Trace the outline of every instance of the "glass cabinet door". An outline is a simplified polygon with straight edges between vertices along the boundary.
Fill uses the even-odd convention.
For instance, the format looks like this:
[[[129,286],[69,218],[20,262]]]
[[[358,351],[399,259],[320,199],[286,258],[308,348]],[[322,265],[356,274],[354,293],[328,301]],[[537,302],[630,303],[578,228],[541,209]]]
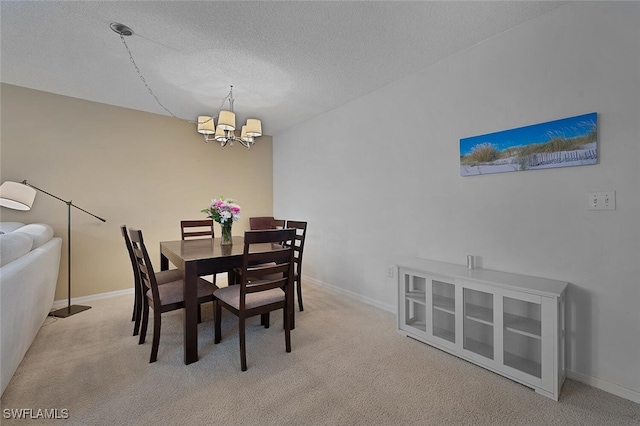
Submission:
[[[431,331],[432,335],[451,343],[455,344],[456,340],[455,297],[455,285],[451,283],[443,282],[436,279],[431,279],[431,294],[432,322]]]
[[[409,274],[404,274],[404,323],[407,327],[426,334],[426,278]]]
[[[487,359],[494,360],[494,317],[493,294],[469,288],[463,288],[464,315],[464,325],[463,323],[464,335],[463,348],[468,351]]]
[[[504,365],[539,379],[542,379],[542,337],[541,314],[541,306],[539,302],[522,300],[504,296],[503,301],[503,361]]]

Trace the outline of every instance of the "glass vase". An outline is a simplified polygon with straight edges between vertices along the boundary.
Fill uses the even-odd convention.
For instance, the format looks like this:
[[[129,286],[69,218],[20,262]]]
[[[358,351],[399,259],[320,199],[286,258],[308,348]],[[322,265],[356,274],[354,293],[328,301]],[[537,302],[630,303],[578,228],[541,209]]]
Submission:
[[[230,220],[223,223],[221,223],[222,234],[221,235],[221,245],[225,246],[228,245],[232,245],[232,221]]]

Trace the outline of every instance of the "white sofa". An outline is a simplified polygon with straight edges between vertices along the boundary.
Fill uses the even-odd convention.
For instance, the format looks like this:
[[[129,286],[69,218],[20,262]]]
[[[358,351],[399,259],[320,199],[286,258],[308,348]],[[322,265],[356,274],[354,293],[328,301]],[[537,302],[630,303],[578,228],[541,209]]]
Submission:
[[[26,225],[18,222],[0,222],[0,385],[3,393],[8,384],[52,308],[60,263],[62,239],[53,235],[53,229],[47,224],[38,223]]]

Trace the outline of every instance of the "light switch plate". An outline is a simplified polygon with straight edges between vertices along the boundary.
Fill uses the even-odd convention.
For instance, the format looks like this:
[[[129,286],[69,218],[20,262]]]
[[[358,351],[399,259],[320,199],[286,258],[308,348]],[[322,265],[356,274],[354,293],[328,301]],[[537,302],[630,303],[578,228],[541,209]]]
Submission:
[[[588,210],[615,210],[616,206],[615,191],[604,191],[602,192],[591,192],[587,193]]]

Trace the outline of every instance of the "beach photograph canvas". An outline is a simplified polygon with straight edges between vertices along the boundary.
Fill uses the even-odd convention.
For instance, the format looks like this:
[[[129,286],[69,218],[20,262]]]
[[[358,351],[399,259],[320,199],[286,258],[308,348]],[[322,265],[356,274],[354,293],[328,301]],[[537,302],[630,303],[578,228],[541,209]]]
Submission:
[[[597,164],[598,159],[597,136],[597,112],[585,114],[498,132],[475,136],[460,139],[460,175],[465,176],[576,166]]]

